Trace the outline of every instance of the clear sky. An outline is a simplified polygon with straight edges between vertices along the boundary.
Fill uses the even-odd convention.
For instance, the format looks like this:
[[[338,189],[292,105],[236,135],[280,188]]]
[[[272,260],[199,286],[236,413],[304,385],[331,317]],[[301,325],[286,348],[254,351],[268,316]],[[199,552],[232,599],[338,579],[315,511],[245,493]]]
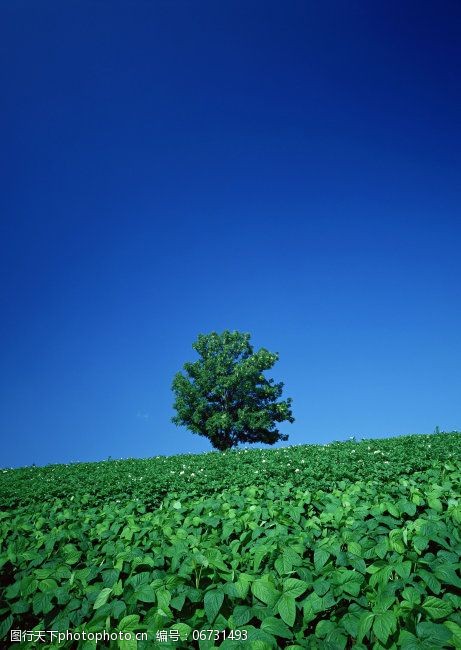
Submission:
[[[187,1],[105,0],[60,2],[4,1],[0,9],[1,98],[0,363],[1,466],[10,466],[207,451],[209,442],[173,425],[171,379],[184,362],[195,358],[191,345],[199,333],[234,329],[251,332],[253,344],[281,354],[271,376],[285,382],[285,396],[292,396],[295,423],[283,426],[291,444],[326,442],[351,436],[378,437],[461,428],[461,161],[461,4],[457,1],[433,2]]]

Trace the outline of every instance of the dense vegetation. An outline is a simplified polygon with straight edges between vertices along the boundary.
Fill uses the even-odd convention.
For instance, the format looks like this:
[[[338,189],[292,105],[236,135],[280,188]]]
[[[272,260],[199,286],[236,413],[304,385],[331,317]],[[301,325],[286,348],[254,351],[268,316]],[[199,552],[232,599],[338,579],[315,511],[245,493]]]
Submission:
[[[264,372],[273,368],[279,356],[263,348],[255,352],[248,333],[226,330],[220,333],[200,334],[192,346],[199,356],[198,360],[184,364],[184,373],[180,372],[175,375],[172,386],[175,397],[174,408],[177,414],[171,419],[175,424],[187,427],[194,433],[208,438],[214,449],[225,451],[244,443],[258,443],[273,444],[281,440],[286,441],[289,436],[277,430],[277,424],[287,421],[294,422],[291,407],[291,398],[280,400],[283,390],[283,382],[275,383],[274,379],[265,377]]]
[[[310,648],[327,649],[406,648],[461,648],[461,506],[460,433],[390,439],[229,452],[26,468],[0,471],[0,584],[0,644],[12,628],[27,630],[147,630],[152,641],[138,643],[138,648],[154,647],[157,631],[177,629],[184,641],[157,642],[161,648]],[[245,630],[247,640],[192,640],[192,630]],[[136,647],[135,640],[114,642],[126,650]],[[34,647],[33,643],[14,643],[16,647]],[[94,642],[79,646],[93,649]]]

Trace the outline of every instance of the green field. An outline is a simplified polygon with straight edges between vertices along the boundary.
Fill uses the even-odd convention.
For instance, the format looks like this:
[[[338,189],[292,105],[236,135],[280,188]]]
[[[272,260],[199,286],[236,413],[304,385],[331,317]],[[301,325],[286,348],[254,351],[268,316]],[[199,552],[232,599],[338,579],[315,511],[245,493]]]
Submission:
[[[333,649],[401,648],[408,649],[461,648],[461,432],[373,440],[175,456],[0,470],[0,647],[9,647],[10,629],[28,631],[133,632],[132,638],[104,642],[97,647],[144,648],[298,648]],[[95,648],[95,641],[42,642],[24,639],[11,647]],[[149,641],[135,641],[134,632],[147,632]],[[162,631],[165,641],[155,640]]]

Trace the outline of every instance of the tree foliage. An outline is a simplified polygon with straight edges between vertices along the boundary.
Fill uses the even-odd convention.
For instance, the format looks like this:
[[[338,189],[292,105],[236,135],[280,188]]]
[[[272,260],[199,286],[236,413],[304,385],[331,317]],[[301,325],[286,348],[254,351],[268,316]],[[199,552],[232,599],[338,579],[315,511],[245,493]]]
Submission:
[[[280,440],[287,440],[289,436],[279,433],[276,424],[286,421],[294,422],[291,410],[291,398],[278,401],[282,393],[283,385],[265,377],[264,371],[271,369],[278,359],[278,355],[263,348],[255,352],[250,342],[250,334],[227,330],[220,334],[215,332],[205,335],[199,335],[193,346],[200,358],[194,362],[184,364],[185,375],[181,371],[175,375],[172,387],[175,397],[174,407],[177,413],[172,419],[175,424],[186,426],[194,433],[209,438],[214,448],[221,450],[229,449],[241,443],[261,443],[272,444]]]

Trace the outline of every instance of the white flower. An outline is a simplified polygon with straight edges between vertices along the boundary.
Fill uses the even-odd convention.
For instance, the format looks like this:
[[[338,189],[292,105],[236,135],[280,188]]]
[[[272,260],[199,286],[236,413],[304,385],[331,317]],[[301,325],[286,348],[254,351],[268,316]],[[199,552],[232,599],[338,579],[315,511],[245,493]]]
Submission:
[[[183,475],[185,473],[184,470],[182,470],[178,473],[181,475]]]
[[[300,471],[299,468],[296,468],[295,471],[296,473]]]

